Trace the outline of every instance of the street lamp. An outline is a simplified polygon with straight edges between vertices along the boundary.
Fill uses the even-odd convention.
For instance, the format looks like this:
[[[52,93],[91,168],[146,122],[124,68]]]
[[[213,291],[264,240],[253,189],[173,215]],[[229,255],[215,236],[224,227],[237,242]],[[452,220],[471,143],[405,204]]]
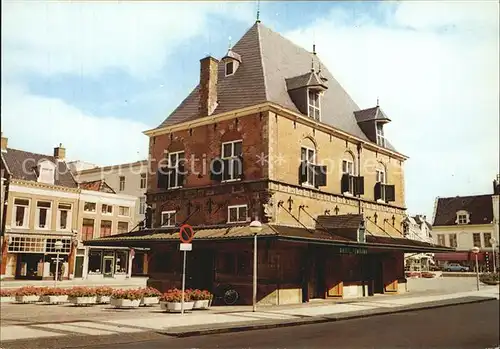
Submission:
[[[56,263],[55,276],[54,287],[58,286],[57,285],[58,276],[59,264],[59,254],[63,247],[63,243],[61,240],[57,240],[59,241],[56,241],[54,246],[56,253]]]
[[[492,246],[493,250],[493,271],[496,275],[496,240],[495,238],[491,238],[489,241]]]
[[[254,243],[253,270],[253,312],[257,311],[256,310],[257,290],[257,237],[258,233],[262,230],[262,225],[260,221],[258,221],[258,217],[256,217],[256,219],[250,223],[250,229],[251,231],[254,235]]]
[[[472,251],[475,255],[476,274],[477,288],[478,292],[479,290],[479,276],[478,259],[478,254],[480,250],[478,247],[474,246],[472,249]]]

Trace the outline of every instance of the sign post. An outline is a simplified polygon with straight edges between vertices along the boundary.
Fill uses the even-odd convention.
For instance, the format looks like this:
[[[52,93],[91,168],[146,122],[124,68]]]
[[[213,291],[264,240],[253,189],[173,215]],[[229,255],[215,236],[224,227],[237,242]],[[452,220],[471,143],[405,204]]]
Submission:
[[[192,246],[191,242],[194,236],[194,232],[191,226],[187,224],[181,226],[179,234],[181,243],[180,244],[180,250],[183,251],[183,261],[182,284],[181,307],[181,315],[185,314],[184,313],[185,293],[185,277],[186,269],[187,251],[192,251]]]
[[[473,246],[472,251],[475,255],[476,274],[477,288],[478,292],[480,288],[479,278],[479,274],[478,259],[478,254],[480,250],[478,247],[474,247]]]

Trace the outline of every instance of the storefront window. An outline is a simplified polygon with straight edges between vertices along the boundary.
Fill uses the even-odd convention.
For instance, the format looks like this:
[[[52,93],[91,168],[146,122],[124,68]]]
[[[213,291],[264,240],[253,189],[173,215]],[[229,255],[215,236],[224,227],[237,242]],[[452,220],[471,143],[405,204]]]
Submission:
[[[101,268],[102,260],[102,251],[90,251],[89,256],[88,272],[91,273],[97,274],[101,274],[102,272]]]
[[[126,251],[116,251],[116,254],[115,273],[127,273],[128,269],[128,252]]]

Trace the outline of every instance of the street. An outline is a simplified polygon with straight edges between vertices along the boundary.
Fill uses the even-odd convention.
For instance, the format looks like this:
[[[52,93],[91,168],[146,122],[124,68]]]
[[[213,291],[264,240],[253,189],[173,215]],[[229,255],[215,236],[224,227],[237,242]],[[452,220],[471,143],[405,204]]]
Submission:
[[[426,310],[328,323],[243,332],[184,338],[165,337],[164,339],[144,342],[88,347],[93,349],[104,348],[110,349],[169,348],[312,348],[390,348],[398,347],[413,348],[496,348],[499,344],[499,301],[489,301],[481,303],[455,306]]]

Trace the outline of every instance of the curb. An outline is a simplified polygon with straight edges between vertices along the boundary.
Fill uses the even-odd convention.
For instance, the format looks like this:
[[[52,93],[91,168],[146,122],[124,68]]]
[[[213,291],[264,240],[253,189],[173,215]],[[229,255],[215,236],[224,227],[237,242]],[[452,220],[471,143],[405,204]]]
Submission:
[[[416,305],[404,306],[390,309],[377,309],[362,311],[351,312],[345,315],[337,315],[335,314],[298,319],[284,320],[279,321],[271,320],[256,321],[251,324],[231,323],[221,324],[221,327],[215,327],[203,329],[193,330],[178,328],[156,331],[156,333],[180,338],[216,334],[278,328],[306,325],[317,324],[347,320],[365,318],[383,315],[403,313],[413,311],[434,309],[458,305],[471,304],[497,300],[497,297],[465,297],[452,300],[439,301],[429,302],[425,305]]]

